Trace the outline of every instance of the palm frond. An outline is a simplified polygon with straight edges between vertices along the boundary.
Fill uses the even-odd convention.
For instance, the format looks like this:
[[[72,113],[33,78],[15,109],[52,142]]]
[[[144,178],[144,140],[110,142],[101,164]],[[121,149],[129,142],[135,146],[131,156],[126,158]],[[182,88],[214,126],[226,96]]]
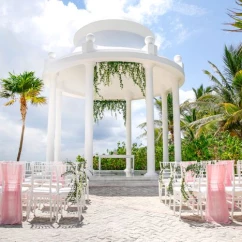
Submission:
[[[14,103],[17,101],[15,99],[12,99],[3,105],[8,106],[15,104]]]
[[[46,104],[47,101],[45,97],[32,97],[30,100],[31,104],[34,105],[42,105]]]

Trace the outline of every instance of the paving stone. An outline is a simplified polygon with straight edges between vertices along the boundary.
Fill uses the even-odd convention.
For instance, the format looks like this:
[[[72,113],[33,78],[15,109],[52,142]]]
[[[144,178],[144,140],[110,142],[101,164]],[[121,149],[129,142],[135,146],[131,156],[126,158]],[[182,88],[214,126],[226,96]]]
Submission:
[[[22,226],[4,226],[0,227],[0,242],[26,241],[45,242],[66,241],[79,241],[102,242],[106,241],[111,242],[122,242],[120,241],[131,242],[135,241],[148,242],[191,242],[201,241],[208,242],[223,241],[242,242],[242,216],[235,216],[235,221],[230,225],[224,226],[209,224],[201,220],[199,217],[185,211],[182,215],[182,220],[179,220],[178,216],[173,214],[169,207],[160,202],[158,196],[157,187],[95,187],[90,189],[90,203],[83,214],[83,220],[81,224],[78,224],[74,213],[64,213],[64,217],[56,223],[48,223],[48,213],[42,213],[39,210],[36,217],[27,222],[23,222]]]

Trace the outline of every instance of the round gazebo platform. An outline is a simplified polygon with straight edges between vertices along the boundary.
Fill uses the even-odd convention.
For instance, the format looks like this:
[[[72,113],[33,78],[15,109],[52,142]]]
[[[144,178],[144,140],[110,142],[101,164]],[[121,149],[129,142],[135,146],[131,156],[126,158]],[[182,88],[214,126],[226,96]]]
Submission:
[[[85,157],[87,161],[87,169],[93,170],[92,160],[93,156],[93,104],[94,100],[126,100],[126,120],[127,136],[126,145],[127,155],[131,155],[131,100],[146,99],[147,111],[147,176],[155,176],[154,133],[154,113],[153,96],[162,96],[163,148],[163,161],[168,161],[168,134],[167,111],[167,93],[172,91],[173,99],[174,123],[175,155],[175,160],[180,162],[181,158],[180,124],[179,101],[179,88],[184,82],[184,73],[182,60],[180,56],[175,56],[173,61],[157,55],[157,49],[153,33],[143,25],[131,21],[118,19],[110,19],[108,20],[102,20],[91,23],[83,27],[76,32],[74,39],[75,48],[72,54],[59,58],[55,58],[55,53],[50,53],[44,69],[43,77],[45,82],[50,88],[49,114],[48,127],[47,160],[59,160],[60,154],[61,132],[61,96],[66,95],[79,98],[85,98]],[[98,93],[94,87],[95,83],[95,75],[105,70],[99,68],[103,63],[118,63],[120,70],[110,76],[109,84],[99,80]],[[122,88],[120,88],[120,77],[123,63],[128,63],[130,69],[132,65],[138,68],[138,73],[144,70],[145,78],[144,90],[134,82],[134,78],[129,75],[123,75],[122,80]],[[130,160],[127,158],[126,167],[126,171],[130,171]]]

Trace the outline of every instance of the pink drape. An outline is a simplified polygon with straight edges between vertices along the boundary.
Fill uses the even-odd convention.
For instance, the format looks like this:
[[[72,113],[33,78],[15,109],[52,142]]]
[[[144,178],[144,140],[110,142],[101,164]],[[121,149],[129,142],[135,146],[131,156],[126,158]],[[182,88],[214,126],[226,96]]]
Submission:
[[[3,163],[1,164],[2,172],[2,178],[3,183],[2,190],[1,213],[1,224],[21,224],[22,222],[22,210],[21,191],[21,187],[23,178],[24,164],[22,163],[13,162],[9,162],[7,163]]]
[[[207,165],[207,194],[206,209],[206,213],[205,217],[208,222],[214,222],[218,223],[225,224],[229,223],[229,215],[228,206],[226,200],[225,185],[224,185],[226,174],[226,165],[222,164],[216,164],[214,165]]]
[[[185,180],[186,184],[188,182],[194,182],[194,181],[196,177],[194,175],[193,177],[192,171],[187,171],[189,172],[185,172]],[[198,162],[194,161],[190,161],[186,162],[181,162],[181,166],[184,168],[185,168],[184,170],[186,170],[186,169],[189,165],[195,164]]]
[[[55,165],[55,169],[53,169],[52,174],[52,180],[53,182],[57,182],[57,181],[62,184],[63,187],[65,183],[65,178],[64,176],[60,176],[64,173],[65,173],[66,169],[66,164],[61,163],[59,162],[55,162],[54,165]]]
[[[234,174],[234,160],[225,160],[217,162],[220,164],[225,164],[227,168],[226,172],[225,181],[225,186],[232,186],[232,182]]]

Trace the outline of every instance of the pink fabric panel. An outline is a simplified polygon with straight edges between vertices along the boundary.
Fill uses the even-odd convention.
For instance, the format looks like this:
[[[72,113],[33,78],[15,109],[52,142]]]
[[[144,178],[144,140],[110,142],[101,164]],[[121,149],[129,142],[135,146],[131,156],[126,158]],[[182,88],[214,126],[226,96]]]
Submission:
[[[220,164],[216,164],[214,165],[207,165],[207,194],[206,209],[206,213],[205,217],[208,222],[214,222],[218,223],[225,224],[229,223],[229,215],[228,206],[226,200],[225,186],[224,184],[226,173],[226,165]]]
[[[223,160],[225,161],[220,161],[217,163],[221,164],[225,164],[227,167],[225,179],[225,186],[232,186],[232,183],[234,171],[233,168],[234,170],[234,160]]]
[[[22,179],[23,183],[25,181],[26,169],[26,165],[27,165],[24,161],[23,164],[23,172]]]
[[[62,184],[63,187],[65,183],[65,178],[62,176],[61,176],[66,170],[66,164],[64,164],[56,162],[55,164],[56,166],[54,170],[53,168],[52,175],[52,180],[53,182],[57,182],[57,181]],[[58,175],[58,180],[57,178]]]
[[[2,186],[2,166],[3,162],[1,162],[0,165],[0,186]]]
[[[66,172],[66,164],[62,164],[60,168],[59,176],[60,176],[60,180],[59,180],[63,187],[65,184],[65,177],[60,175],[63,175],[62,174]]]
[[[186,184],[188,182],[194,182],[194,181],[196,177],[192,175],[192,173],[193,172],[189,171],[185,173],[185,180]],[[195,161],[190,161],[188,162],[181,162],[181,166],[185,168],[186,169],[189,165],[198,163]]]
[[[1,215],[1,224],[21,224],[22,222],[22,212],[21,189],[21,185],[23,177],[23,164],[15,162],[10,162],[8,163],[3,163],[2,165],[3,187],[2,194]]]

